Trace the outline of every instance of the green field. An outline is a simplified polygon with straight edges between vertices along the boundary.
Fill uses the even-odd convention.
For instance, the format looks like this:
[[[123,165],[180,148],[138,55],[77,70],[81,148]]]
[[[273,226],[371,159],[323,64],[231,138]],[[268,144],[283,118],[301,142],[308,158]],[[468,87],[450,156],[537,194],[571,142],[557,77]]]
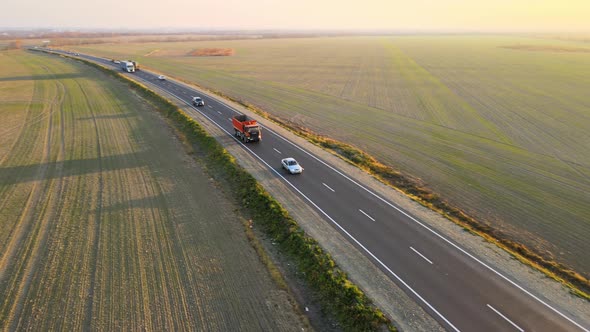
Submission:
[[[351,144],[369,153],[385,163],[421,179],[452,204],[519,241],[590,276],[590,220],[590,52],[590,44],[581,41],[509,36],[393,36],[246,40],[172,43],[109,44],[79,47],[80,51],[115,58],[133,58],[150,67],[250,103],[276,116],[319,133]],[[185,56],[192,50],[205,47],[234,48],[236,55],[229,57],[197,57]]]
[[[274,281],[247,239],[241,217],[235,214],[236,208],[203,170],[185,151],[171,130],[150,104],[137,96],[125,85],[85,65],[55,57],[18,51],[0,53],[0,330],[106,330],[196,330],[219,331],[248,330],[300,330],[307,327],[291,304],[293,300]]]

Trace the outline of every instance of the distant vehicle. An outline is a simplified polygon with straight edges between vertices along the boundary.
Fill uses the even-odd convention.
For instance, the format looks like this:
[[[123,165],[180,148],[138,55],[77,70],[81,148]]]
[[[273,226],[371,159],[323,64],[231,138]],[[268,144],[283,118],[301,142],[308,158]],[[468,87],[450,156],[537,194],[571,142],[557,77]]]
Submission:
[[[158,78],[158,80],[166,80],[166,77],[163,75],[159,75]]]
[[[261,130],[256,120],[249,118],[246,115],[242,114],[241,115],[237,115],[232,118],[232,122],[234,129],[234,133],[236,137],[237,137],[245,143],[252,141],[257,142],[261,140],[262,136]]]
[[[300,174],[303,172],[304,168],[300,166],[298,162],[293,158],[286,158],[281,160],[282,167],[287,170],[291,174]]]
[[[204,106],[205,104],[204,100],[200,97],[193,97],[192,99],[192,103],[193,105],[198,107],[199,106]]]
[[[118,60],[114,60],[112,61],[116,64],[120,64],[121,62]]]
[[[122,69],[122,70],[130,73],[135,72],[135,68],[132,62],[128,61],[122,61],[121,60],[120,65]]]

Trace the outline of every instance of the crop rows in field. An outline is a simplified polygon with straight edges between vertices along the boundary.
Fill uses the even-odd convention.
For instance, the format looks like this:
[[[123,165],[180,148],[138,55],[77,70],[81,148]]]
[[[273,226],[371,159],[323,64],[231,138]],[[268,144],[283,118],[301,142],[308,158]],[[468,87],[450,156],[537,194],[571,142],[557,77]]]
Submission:
[[[10,147],[4,149],[0,167],[0,330],[219,330],[289,330],[302,325],[284,291],[277,288],[246,239],[239,217],[234,214],[235,207],[225,199],[199,167],[186,155],[165,124],[148,104],[129,92],[128,88],[85,66],[51,57],[16,52],[0,58],[0,66],[8,62],[14,73],[2,72],[3,77],[18,77],[27,94],[21,94],[20,114],[15,115],[15,106],[0,104],[0,124],[11,122]],[[5,89],[9,89],[0,76],[0,96],[6,97]]]
[[[274,115],[363,149],[383,162],[420,178],[454,205],[505,232],[511,237],[572,266],[586,275],[590,275],[590,261],[584,253],[590,251],[590,140],[590,116],[587,111],[590,106],[590,55],[586,53],[540,52],[509,49],[504,46],[521,44],[560,47],[581,47],[578,42],[503,36],[404,36],[400,37],[357,37],[229,41],[88,46],[79,50],[111,57],[134,58],[153,68],[253,104]],[[194,58],[190,57],[142,57],[154,49],[182,54],[199,47],[233,48],[237,52],[231,57]]]

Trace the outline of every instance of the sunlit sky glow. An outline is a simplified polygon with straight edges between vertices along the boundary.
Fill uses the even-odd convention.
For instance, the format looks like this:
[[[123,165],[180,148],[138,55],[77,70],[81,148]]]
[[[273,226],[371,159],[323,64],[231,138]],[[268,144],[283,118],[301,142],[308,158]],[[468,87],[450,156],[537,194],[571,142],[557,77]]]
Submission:
[[[337,0],[298,0],[294,1],[276,0],[145,0],[5,0],[0,3],[0,27],[123,28],[163,28],[218,29],[305,29],[386,30],[417,30],[434,31],[438,30],[475,31],[590,31],[590,0],[412,0],[369,0],[359,1]]]

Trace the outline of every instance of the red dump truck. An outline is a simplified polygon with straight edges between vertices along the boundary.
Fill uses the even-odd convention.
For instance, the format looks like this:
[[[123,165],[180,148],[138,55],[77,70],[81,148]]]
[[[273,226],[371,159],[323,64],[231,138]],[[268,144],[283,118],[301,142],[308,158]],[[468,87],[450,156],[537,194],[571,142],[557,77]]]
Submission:
[[[242,113],[241,115],[237,115],[232,118],[232,121],[235,133],[234,132],[235,136],[244,142],[248,142],[252,141],[257,142],[261,140],[262,135],[260,127],[256,120],[250,118]]]

